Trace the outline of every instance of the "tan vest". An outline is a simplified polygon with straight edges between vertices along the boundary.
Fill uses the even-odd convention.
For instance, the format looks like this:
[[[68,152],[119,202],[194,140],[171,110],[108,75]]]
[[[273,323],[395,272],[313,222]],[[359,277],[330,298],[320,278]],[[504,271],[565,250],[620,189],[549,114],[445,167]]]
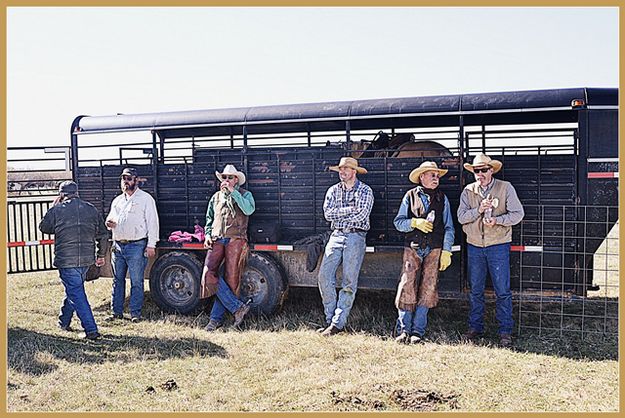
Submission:
[[[234,201],[235,216],[224,216],[223,213],[226,212],[226,201],[220,192],[217,192],[214,207],[214,217],[211,234],[213,237],[224,238],[240,238],[247,239],[248,216],[244,214],[236,203]],[[245,190],[240,188],[239,191],[242,195],[246,192]]]
[[[475,221],[463,225],[463,231],[467,234],[467,243],[480,247],[485,247],[504,243],[508,243],[512,241],[512,227],[497,224],[492,227],[486,227],[483,223],[483,216],[479,216]],[[506,202],[507,200],[507,190],[509,182],[497,179],[493,179],[494,183],[493,187],[489,192],[491,196],[499,198],[499,204],[497,208],[493,208],[492,217],[498,216],[507,212]],[[483,196],[479,182],[475,182],[466,186],[469,204],[470,209],[479,207],[481,202],[486,196]]]

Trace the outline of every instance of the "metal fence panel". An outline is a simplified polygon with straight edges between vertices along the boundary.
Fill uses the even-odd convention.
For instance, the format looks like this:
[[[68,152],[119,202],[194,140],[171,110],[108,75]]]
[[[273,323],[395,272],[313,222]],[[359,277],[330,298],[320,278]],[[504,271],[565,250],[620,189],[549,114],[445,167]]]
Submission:
[[[7,251],[8,273],[40,271],[53,269],[53,260],[54,248],[53,241],[43,234],[38,228],[39,223],[52,204],[51,200],[35,200],[26,199],[22,200],[7,200]]]

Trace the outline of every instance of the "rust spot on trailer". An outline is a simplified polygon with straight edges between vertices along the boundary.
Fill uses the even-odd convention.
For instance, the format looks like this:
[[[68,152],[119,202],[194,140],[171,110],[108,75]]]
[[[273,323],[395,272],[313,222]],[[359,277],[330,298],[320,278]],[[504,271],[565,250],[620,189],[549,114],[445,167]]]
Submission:
[[[250,172],[251,171],[255,173],[266,173],[270,172],[269,163],[267,162],[263,163],[259,163],[250,168]]]
[[[280,163],[280,172],[287,173],[288,173],[292,172],[295,167],[295,165],[291,162],[284,161]]]
[[[260,185],[274,184],[274,180],[269,178],[268,178],[264,179],[250,179],[248,180],[249,184]]]

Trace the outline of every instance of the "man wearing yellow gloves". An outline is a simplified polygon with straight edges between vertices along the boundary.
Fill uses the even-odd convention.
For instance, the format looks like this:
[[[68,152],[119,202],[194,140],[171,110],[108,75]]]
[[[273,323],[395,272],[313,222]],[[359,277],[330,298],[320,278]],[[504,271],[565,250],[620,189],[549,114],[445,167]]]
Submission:
[[[427,316],[429,309],[436,306],[438,302],[438,293],[437,288],[439,271],[445,270],[451,263],[451,248],[454,241],[454,230],[449,201],[445,195],[438,189],[440,178],[446,174],[448,170],[438,168],[435,162],[426,161],[410,173],[409,180],[419,186],[408,191],[403,198],[394,223],[397,230],[406,233],[405,238],[402,270],[395,301],[398,312],[398,317],[395,330],[397,342],[414,344],[422,342],[427,324]]]

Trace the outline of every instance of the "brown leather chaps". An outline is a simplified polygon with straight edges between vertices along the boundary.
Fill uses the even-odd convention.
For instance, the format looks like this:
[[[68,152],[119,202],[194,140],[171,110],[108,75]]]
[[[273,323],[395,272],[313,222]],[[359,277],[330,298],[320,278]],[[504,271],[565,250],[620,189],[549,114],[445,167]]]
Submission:
[[[246,239],[238,238],[231,238],[227,245],[215,240],[212,246],[207,252],[205,260],[200,289],[200,299],[204,299],[212,296],[217,292],[219,269],[223,261],[225,265],[225,275],[224,279],[234,293],[238,296],[241,276],[245,267],[249,250],[248,244]]]
[[[417,305],[424,306],[430,308],[435,307],[438,302],[438,293],[437,289],[439,269],[439,261],[441,253],[441,248],[433,249],[422,261],[417,255],[416,251],[412,248],[404,247],[403,265],[395,302],[396,308],[408,311],[414,311]]]

